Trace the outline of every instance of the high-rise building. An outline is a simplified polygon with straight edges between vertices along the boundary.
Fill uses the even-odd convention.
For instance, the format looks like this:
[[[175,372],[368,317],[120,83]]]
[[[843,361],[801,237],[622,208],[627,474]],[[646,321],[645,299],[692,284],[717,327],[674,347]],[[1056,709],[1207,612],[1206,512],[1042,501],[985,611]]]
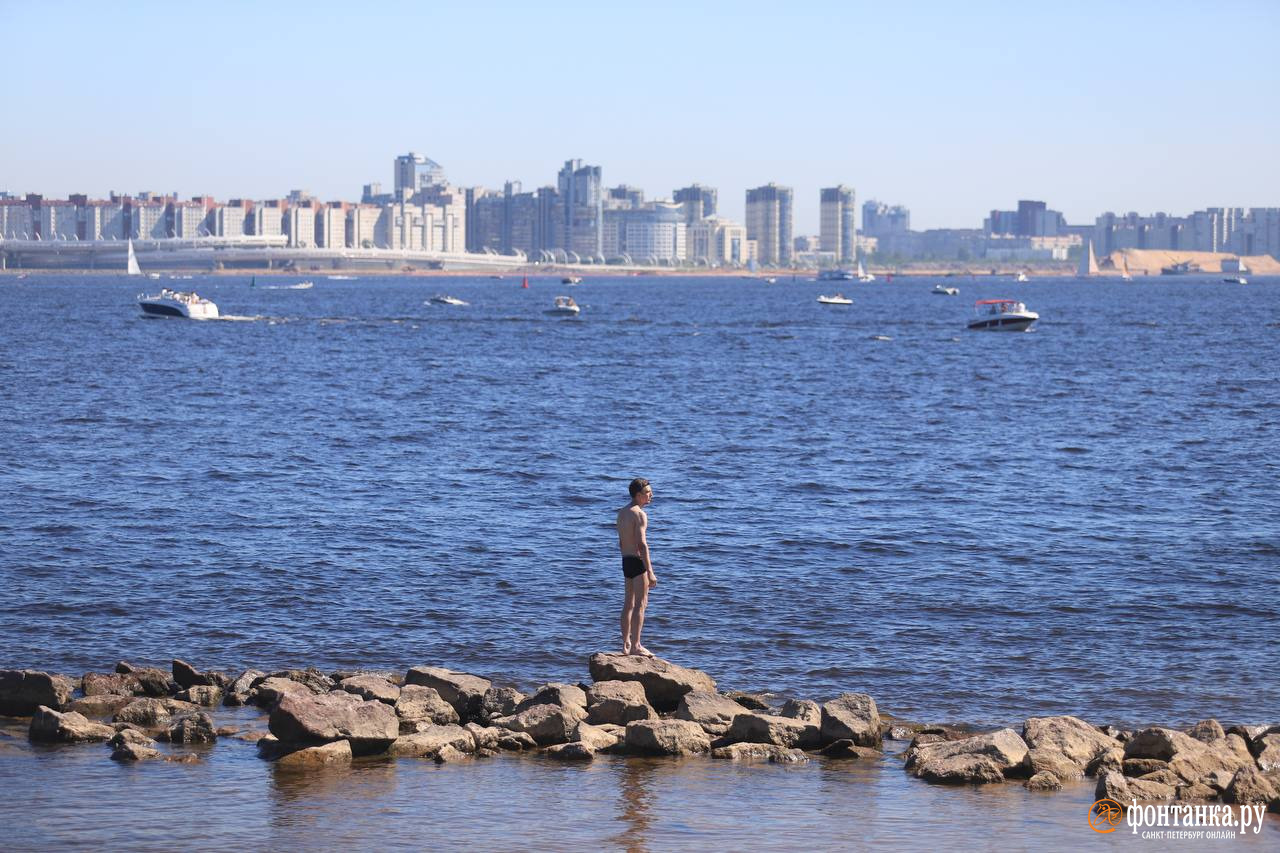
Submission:
[[[772,182],[764,186],[746,191],[746,226],[748,239],[756,241],[758,262],[765,265],[781,266],[790,264],[793,251],[792,215],[793,203],[793,192],[791,188],[779,186]]]
[[[603,195],[601,166],[585,166],[580,159],[566,161],[558,176],[559,199],[563,207],[561,247],[584,258],[603,256]]]
[[[394,195],[397,199],[403,197],[405,190],[411,195],[429,186],[445,183],[444,170],[439,164],[424,156],[412,152],[395,157],[394,174]]]
[[[856,250],[855,239],[855,194],[853,189],[841,185],[820,190],[820,250],[833,253],[839,264],[852,263],[855,259]]]
[[[900,205],[892,206],[873,200],[869,200],[862,206],[862,234],[881,238],[904,235],[910,231],[910,215],[908,209]]]
[[[674,190],[672,199],[677,203],[684,205],[686,223],[690,224],[717,214],[717,190],[694,183],[687,187]]]

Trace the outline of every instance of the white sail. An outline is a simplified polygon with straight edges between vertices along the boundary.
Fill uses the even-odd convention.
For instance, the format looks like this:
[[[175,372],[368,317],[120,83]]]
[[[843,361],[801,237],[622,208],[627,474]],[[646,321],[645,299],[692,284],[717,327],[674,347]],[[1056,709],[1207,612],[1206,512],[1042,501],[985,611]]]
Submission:
[[[1127,254],[1122,254],[1122,279],[1127,281],[1132,279],[1127,262]]]
[[[127,275],[141,275],[142,273],[135,254],[131,239],[129,239],[127,246],[128,255],[127,260]]]
[[[1091,240],[1086,240],[1086,250],[1082,252],[1080,264],[1077,273],[1077,277],[1090,277],[1098,275],[1099,271],[1096,257],[1093,250]]]

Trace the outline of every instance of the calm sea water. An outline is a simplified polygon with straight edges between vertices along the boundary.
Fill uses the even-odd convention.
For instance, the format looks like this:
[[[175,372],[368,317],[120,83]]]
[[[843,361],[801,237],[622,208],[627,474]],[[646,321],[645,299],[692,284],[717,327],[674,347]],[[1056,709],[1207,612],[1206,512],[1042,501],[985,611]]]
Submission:
[[[1276,722],[1280,716],[1275,593],[1280,576],[1280,368],[1280,281],[1252,278],[1248,287],[1194,279],[1115,282],[958,280],[960,298],[931,295],[932,279],[845,286],[853,307],[820,307],[814,299],[835,283],[590,277],[579,287],[509,278],[315,280],[313,290],[283,289],[298,278],[230,276],[179,282],[217,301],[227,320],[143,320],[133,301],[142,284],[119,276],[0,276],[0,666],[105,672],[120,658],[163,666],[176,655],[205,668],[453,666],[519,685],[585,679],[588,654],[615,647],[621,580],[612,521],[634,475],[653,481],[650,538],[660,585],[653,594],[645,642],[661,656],[709,671],[722,686],[822,699],[845,690],[869,691],[886,710],[910,719],[1015,725],[1031,714],[1072,713],[1098,723]],[[762,780],[750,796],[769,797],[777,778],[806,779],[800,799],[836,797],[822,771],[652,771],[658,787],[713,814],[717,773]],[[538,802],[539,774],[612,780],[594,794],[616,805],[628,763],[556,771],[519,762],[477,776],[477,802],[514,784]],[[355,770],[371,803],[393,815],[417,786],[454,785],[452,768]],[[963,323],[974,298],[1021,297],[1045,319],[1029,334],[967,334]],[[310,832],[337,818],[325,803],[350,787],[313,792],[271,782],[257,762],[245,763],[272,792],[255,819],[276,827],[275,803],[300,799],[319,815]],[[11,792],[34,760],[54,776],[80,773],[71,760],[16,747],[0,754],[0,791]],[[186,766],[120,771],[94,752],[93,773],[157,783]],[[650,828],[669,847],[706,838],[669,815]],[[571,292],[584,309],[579,319],[546,317],[553,295]],[[426,304],[439,291],[470,301],[464,309]]]

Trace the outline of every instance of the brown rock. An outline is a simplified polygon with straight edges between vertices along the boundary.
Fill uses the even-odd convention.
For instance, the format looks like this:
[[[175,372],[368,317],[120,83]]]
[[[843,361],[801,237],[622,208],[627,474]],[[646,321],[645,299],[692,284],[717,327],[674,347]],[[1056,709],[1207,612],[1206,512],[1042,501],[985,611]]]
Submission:
[[[822,705],[821,734],[822,741],[832,742],[842,739],[850,739],[860,746],[880,748],[882,744],[881,720],[874,701],[869,695],[861,693],[846,693]]]
[[[682,755],[706,752],[710,750],[710,741],[707,734],[698,724],[684,720],[642,720],[630,723],[626,728],[625,745],[628,751],[640,753],[675,755]]]
[[[292,679],[269,676],[258,682],[252,694],[253,700],[258,706],[268,710],[272,709],[286,696],[299,696],[303,697],[317,695],[305,684]]]
[[[140,743],[127,742],[119,745],[114,748],[110,756],[111,760],[122,762],[159,759],[163,758],[163,754],[157,750]]]
[[[477,751],[482,750],[493,750],[497,748],[500,739],[507,731],[497,727],[487,727],[474,723],[467,723],[463,728],[471,734]]]
[[[196,670],[193,666],[179,659],[173,659],[171,667],[173,679],[181,688],[186,689],[196,686],[219,686],[217,682],[212,676]]]
[[[537,744],[533,738],[524,732],[510,731],[504,730],[504,734],[500,736],[497,744],[497,748],[508,751],[519,751],[537,749]]]
[[[167,727],[174,717],[198,712],[200,708],[194,704],[174,699],[162,698],[138,698],[119,710],[113,717],[114,721],[134,724],[145,728],[156,729]]]
[[[675,718],[695,722],[712,735],[723,735],[728,731],[735,716],[744,713],[750,713],[741,704],[711,691],[693,690],[682,696],[674,714]]]
[[[774,763],[799,763],[806,762],[810,759],[802,750],[783,747],[773,744],[741,742],[714,748],[710,753],[712,758],[740,761],[768,761]]]
[[[179,743],[213,743],[218,739],[214,729],[212,718],[206,713],[201,712],[193,715],[183,717],[174,722],[167,731],[167,738],[170,742]]]
[[[92,718],[109,718],[132,702],[136,698],[131,695],[96,694],[71,701],[67,707],[67,710],[76,712]]]
[[[575,685],[560,683],[550,683],[542,686],[531,696],[525,699],[518,705],[513,713],[518,713],[539,704],[557,705],[566,707],[573,706],[586,710],[588,702],[586,692],[581,688]]]
[[[572,735],[572,742],[581,742],[595,752],[611,749],[619,743],[621,737],[585,722],[579,722]]]
[[[771,707],[764,695],[735,690],[724,693],[724,697],[737,703],[748,710],[769,712]]]
[[[1197,751],[1203,747],[1202,743],[1187,735],[1170,729],[1155,727],[1139,732],[1124,745],[1125,758],[1149,758],[1170,761],[1179,751]]]
[[[269,674],[267,678],[290,680],[306,686],[312,694],[319,695],[327,693],[333,690],[337,684],[330,677],[314,668],[309,668],[302,670],[294,669],[277,671]]]
[[[461,721],[468,721],[481,718],[485,695],[492,685],[487,679],[438,667],[414,667],[407,672],[404,684],[431,687],[447,702],[453,706]]]
[[[224,704],[228,706],[241,706],[249,703],[252,699],[255,684],[267,676],[264,672],[254,669],[247,669],[229,684],[225,693]]]
[[[1057,749],[1051,747],[1040,749],[1031,749],[1028,753],[1029,772],[1033,775],[1044,772],[1052,773],[1058,781],[1073,781],[1083,778],[1084,774],[1083,768],[1073,761],[1067,758],[1065,754]]]
[[[1124,775],[1132,777],[1140,777],[1156,771],[1168,767],[1168,762],[1158,759],[1145,759],[1147,758],[1135,759],[1132,758],[1123,760],[1122,767]]]
[[[155,741],[140,730],[131,728],[127,728],[119,731],[107,741],[107,745],[113,747],[119,747],[126,744],[132,744],[144,746],[154,746]]]
[[[1206,785],[1196,784],[1191,785],[1181,785],[1176,788],[1176,798],[1181,801],[1208,801],[1217,799],[1219,795],[1218,791],[1213,788]]]
[[[1037,769],[1049,769],[1062,781],[1081,778],[1085,770],[1099,755],[1121,746],[1120,742],[1078,718],[1070,716],[1031,717],[1024,723],[1023,738],[1031,751],[1040,757],[1042,766]],[[1062,758],[1055,761],[1049,754],[1055,753]],[[1074,771],[1067,771],[1067,764],[1074,765]]]
[[[724,738],[727,742],[751,742],[773,744],[788,748],[815,748],[822,743],[822,734],[818,726],[795,718],[769,715],[744,710],[734,717]]]
[[[1207,719],[1197,723],[1187,732],[1190,737],[1208,744],[1224,739],[1226,735],[1220,723],[1215,719]]]
[[[907,754],[907,769],[918,777],[937,782],[966,782],[985,783],[999,781],[1009,775],[1026,775],[1029,750],[1021,737],[1011,729],[1005,729],[959,740],[922,745]]]
[[[301,748],[286,752],[279,757],[276,762],[278,767],[296,769],[312,769],[325,766],[350,764],[353,756],[351,745],[347,740],[342,739],[320,745]]]
[[[1157,770],[1139,777],[1140,781],[1156,782],[1175,788],[1188,784],[1170,769],[1166,768],[1165,769]]]
[[[194,704],[209,707],[215,706],[221,703],[223,696],[223,690],[217,686],[207,685],[195,685],[179,693],[176,698]]]
[[[402,689],[385,678],[374,675],[357,675],[343,680],[338,684],[338,688],[370,701],[380,701],[393,706],[397,705]]]
[[[820,726],[822,719],[822,710],[818,703],[811,700],[788,699],[784,704],[778,715],[797,719],[815,726]]]
[[[87,673],[81,678],[81,688],[85,697],[89,697],[101,695],[124,695],[131,696],[142,693],[142,684],[134,675],[113,673],[111,674]]]
[[[1098,776],[1110,770],[1122,772],[1124,758],[1123,757],[1123,747],[1116,747],[1101,754],[1093,759],[1086,768],[1086,775],[1091,776]]]
[[[820,751],[822,755],[832,758],[878,759],[883,757],[883,753],[876,749],[869,747],[859,746],[850,739],[841,739],[826,746]]]
[[[544,752],[550,758],[563,761],[592,761],[596,752],[589,744],[582,742],[569,742],[548,747]]]
[[[1275,808],[1280,808],[1280,787],[1276,781],[1256,768],[1246,768],[1237,772],[1222,793],[1223,802],[1238,804],[1251,804],[1266,803]]]
[[[62,713],[41,705],[32,716],[29,728],[29,740],[37,742],[59,742],[66,743],[104,741],[114,736],[116,732],[112,727],[98,723],[91,722],[81,714],[74,712]]]
[[[589,668],[593,681],[638,681],[644,688],[649,704],[661,712],[675,711],[681,696],[693,690],[715,691],[715,681],[704,672],[679,666],[663,659],[613,653],[596,653],[589,658]]]
[[[1256,739],[1256,762],[1259,768],[1265,771],[1280,770],[1280,734],[1265,734]]]
[[[480,719],[486,721],[499,717],[508,716],[516,712],[516,708],[524,701],[525,697],[521,692],[511,687],[490,687],[482,697]]]
[[[570,741],[577,724],[587,716],[587,712],[581,707],[574,705],[566,706],[538,704],[512,715],[492,720],[492,725],[509,730],[527,733],[541,746],[563,743]]]
[[[446,744],[439,749],[432,757],[433,761],[438,764],[451,763],[458,763],[469,759],[467,755],[450,744]]]
[[[70,701],[75,688],[74,682],[67,677],[34,670],[0,670],[0,715],[21,716],[30,716],[35,714],[41,706],[54,710],[64,709]]]
[[[594,683],[587,693],[588,720],[594,724],[607,723],[624,726],[630,722],[646,719],[656,719],[658,715],[648,702],[643,686],[637,681],[602,681]]]
[[[364,701],[351,694],[338,692],[314,696],[285,695],[270,714],[269,725],[272,734],[282,741],[295,743],[326,742],[342,739],[350,740],[353,752],[367,754],[385,750],[398,736],[398,720],[393,710],[383,702]]]
[[[1033,791],[1056,791],[1062,789],[1062,783],[1058,776],[1051,772],[1047,771],[1041,771],[1032,775],[1024,784],[1027,789]]]
[[[1130,779],[1127,783],[1132,798],[1142,801],[1152,801],[1171,800],[1175,798],[1177,792],[1176,787],[1158,782],[1139,779]]]
[[[407,685],[399,690],[399,697],[395,704],[395,713],[405,721],[426,721],[432,724],[443,725],[458,723],[459,718],[454,707],[443,699],[435,689],[418,685]]]
[[[1129,789],[1127,780],[1121,773],[1115,770],[1108,770],[1098,775],[1098,780],[1095,790],[1095,799],[1109,799],[1126,808],[1134,796]]]
[[[474,751],[476,742],[471,732],[460,726],[451,724],[435,726],[426,731],[397,738],[387,751],[390,755],[402,757],[432,757],[445,747],[449,746],[461,752]]]

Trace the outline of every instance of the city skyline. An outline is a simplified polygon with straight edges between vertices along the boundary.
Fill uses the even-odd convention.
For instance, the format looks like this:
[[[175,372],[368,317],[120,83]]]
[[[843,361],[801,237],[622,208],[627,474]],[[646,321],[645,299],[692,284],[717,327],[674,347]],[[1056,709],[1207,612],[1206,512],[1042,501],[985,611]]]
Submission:
[[[761,5],[647,6],[645,14],[563,3],[535,11],[504,3],[430,10],[394,4],[371,11],[291,4],[265,9],[230,2],[213,14],[142,2],[123,12],[74,3],[52,11],[0,2],[8,62],[9,133],[0,136],[0,190],[56,196],[149,190],[191,196],[274,198],[302,188],[323,199],[352,199],[370,181],[388,182],[386,152],[416,150],[440,163],[456,186],[555,185],[557,164],[569,158],[603,166],[603,185],[635,184],[657,199],[694,182],[718,189],[722,214],[745,222],[745,191],[772,182],[794,189],[795,234],[819,234],[819,189],[846,184],[856,195],[910,208],[916,229],[978,227],[984,213],[1023,198],[1045,199],[1076,225],[1107,211],[1193,211],[1209,205],[1264,207],[1280,198],[1280,164],[1248,140],[1271,138],[1280,122],[1260,101],[1280,80],[1268,48],[1280,29],[1276,6],[1243,0],[1210,9],[1139,3],[1121,9],[1082,3],[1067,21],[1049,12],[920,4],[908,15],[860,5],[800,4],[778,18]]]

